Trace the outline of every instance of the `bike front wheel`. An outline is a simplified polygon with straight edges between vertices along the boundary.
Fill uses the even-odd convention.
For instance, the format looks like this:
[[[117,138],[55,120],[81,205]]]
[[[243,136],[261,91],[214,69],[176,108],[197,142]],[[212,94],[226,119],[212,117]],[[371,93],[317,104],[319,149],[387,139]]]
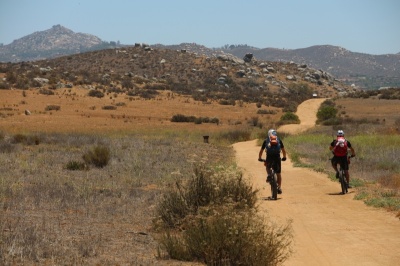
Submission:
[[[340,171],[339,178],[341,184],[342,194],[346,194],[348,192],[346,179],[345,177],[345,173],[342,171]]]
[[[277,200],[278,191],[277,176],[275,172],[272,176],[270,184],[271,186],[271,195],[272,193],[271,197],[273,200]]]

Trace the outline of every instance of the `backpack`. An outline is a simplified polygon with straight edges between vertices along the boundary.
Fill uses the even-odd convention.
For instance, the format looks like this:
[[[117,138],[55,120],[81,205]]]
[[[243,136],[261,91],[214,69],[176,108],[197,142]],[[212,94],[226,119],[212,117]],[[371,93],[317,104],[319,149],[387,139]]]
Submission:
[[[273,155],[280,154],[281,150],[281,147],[280,142],[277,136],[273,135],[272,135],[266,138],[266,147],[265,147],[267,155]]]
[[[346,156],[348,151],[348,149],[347,140],[343,137],[338,137],[335,144],[334,149],[333,147],[333,152],[335,156]]]

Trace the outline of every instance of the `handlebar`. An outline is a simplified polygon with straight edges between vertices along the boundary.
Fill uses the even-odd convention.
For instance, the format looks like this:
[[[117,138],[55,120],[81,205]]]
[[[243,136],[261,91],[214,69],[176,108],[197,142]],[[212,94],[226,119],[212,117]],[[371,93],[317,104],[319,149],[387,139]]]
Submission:
[[[258,161],[262,162],[266,162],[266,160],[261,158],[259,158]],[[279,158],[282,160],[280,161],[286,161],[286,157]]]

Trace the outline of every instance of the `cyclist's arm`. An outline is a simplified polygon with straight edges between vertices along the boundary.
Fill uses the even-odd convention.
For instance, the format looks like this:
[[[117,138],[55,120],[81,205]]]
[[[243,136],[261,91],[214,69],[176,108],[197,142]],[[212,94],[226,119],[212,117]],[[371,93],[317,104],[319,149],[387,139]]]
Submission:
[[[282,150],[282,157],[285,158],[286,158],[286,152],[285,148],[280,149]]]
[[[266,144],[265,141],[264,141],[260,149],[259,153],[259,157],[257,158],[261,159],[262,157],[262,155],[265,149]]]
[[[265,149],[261,148],[259,152],[259,154],[258,158],[261,159],[262,158],[263,150]]]
[[[351,152],[351,156],[354,157],[355,155],[355,150],[351,147],[349,147],[349,148]]]

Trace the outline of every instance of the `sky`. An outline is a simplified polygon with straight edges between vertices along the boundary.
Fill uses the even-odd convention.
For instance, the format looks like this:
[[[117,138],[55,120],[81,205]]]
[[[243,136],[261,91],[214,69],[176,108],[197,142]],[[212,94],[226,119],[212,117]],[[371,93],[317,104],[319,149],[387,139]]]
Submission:
[[[0,43],[5,45],[34,32],[47,30],[57,24],[76,32],[92,34],[107,42],[114,41],[123,44],[145,43],[170,45],[184,43],[195,43],[211,48],[218,48],[228,44],[245,44],[259,48],[300,49],[316,45],[330,45],[339,46],[351,51],[376,55],[385,54],[395,54],[400,52],[400,0],[195,0],[33,0],[0,0]]]

